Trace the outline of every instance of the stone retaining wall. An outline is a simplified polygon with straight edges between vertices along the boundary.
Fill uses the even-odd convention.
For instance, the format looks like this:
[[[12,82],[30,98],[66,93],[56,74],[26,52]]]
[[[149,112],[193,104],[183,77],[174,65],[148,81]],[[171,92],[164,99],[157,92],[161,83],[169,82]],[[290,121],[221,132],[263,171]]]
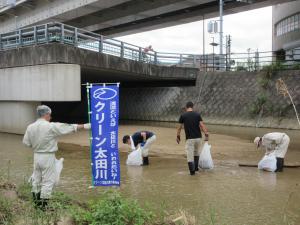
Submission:
[[[122,89],[120,105],[121,119],[126,120],[170,121],[177,121],[182,109],[187,101],[193,101],[195,104],[195,110],[200,111],[206,123],[228,125],[247,126],[300,129],[292,105],[288,98],[278,94],[275,86],[277,78],[283,78],[287,85],[296,105],[297,110],[300,112],[300,71],[282,71],[273,73],[270,79],[266,76],[266,72],[255,73],[253,72],[230,72],[218,73],[216,72],[200,73],[197,78],[196,86],[190,87],[170,87],[134,88]],[[256,113],[254,109],[259,109]],[[265,103],[258,102],[263,100]]]

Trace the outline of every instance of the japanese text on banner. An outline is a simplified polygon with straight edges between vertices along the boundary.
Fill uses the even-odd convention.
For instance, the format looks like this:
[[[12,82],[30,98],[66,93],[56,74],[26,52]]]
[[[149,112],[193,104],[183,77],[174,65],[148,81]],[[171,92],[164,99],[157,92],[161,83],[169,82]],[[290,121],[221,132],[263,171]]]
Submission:
[[[118,129],[119,107],[119,87],[116,85],[111,85],[109,86],[92,86],[90,91],[91,107],[91,116],[92,138],[92,155],[91,153],[93,184],[95,186],[120,186],[120,166],[118,150]]]

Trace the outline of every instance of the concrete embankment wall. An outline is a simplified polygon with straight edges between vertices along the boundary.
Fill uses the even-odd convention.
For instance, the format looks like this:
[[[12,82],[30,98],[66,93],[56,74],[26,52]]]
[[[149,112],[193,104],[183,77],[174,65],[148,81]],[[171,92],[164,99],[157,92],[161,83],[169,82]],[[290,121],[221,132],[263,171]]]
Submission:
[[[298,129],[300,128],[297,121],[293,107],[288,97],[284,97],[278,94],[276,88],[276,79],[283,78],[292,96],[297,109],[300,113],[300,71],[284,71],[268,73],[264,71],[259,73],[251,72],[235,72],[215,73],[217,72],[200,73],[197,79],[196,86],[192,87],[142,88],[142,87],[123,89],[120,102],[121,108],[121,119],[126,120],[171,121],[176,122],[186,102],[191,101],[195,102],[195,110],[201,112],[206,123],[228,125],[281,128]]]

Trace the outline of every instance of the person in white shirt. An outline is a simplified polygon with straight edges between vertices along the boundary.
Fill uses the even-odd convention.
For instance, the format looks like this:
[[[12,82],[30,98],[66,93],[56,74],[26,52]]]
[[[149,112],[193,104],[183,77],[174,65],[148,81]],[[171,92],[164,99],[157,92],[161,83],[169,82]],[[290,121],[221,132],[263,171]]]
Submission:
[[[260,147],[265,147],[266,151],[266,155],[272,152],[274,152],[277,160],[277,168],[275,172],[281,172],[283,171],[284,163],[284,158],[287,152],[290,140],[289,136],[287,134],[278,132],[271,132],[273,133],[268,133],[266,134],[262,137],[255,137],[254,142],[258,149]]]
[[[23,138],[23,143],[27,146],[33,149],[34,155],[34,164],[32,184],[32,190],[34,201],[38,207],[44,210],[51,195],[56,180],[55,153],[58,149],[57,142],[57,137],[63,135],[75,132],[81,129],[90,129],[90,124],[69,124],[53,122],[50,122],[51,118],[51,110],[48,106],[44,105],[37,106],[38,119],[27,127],[25,134]]]

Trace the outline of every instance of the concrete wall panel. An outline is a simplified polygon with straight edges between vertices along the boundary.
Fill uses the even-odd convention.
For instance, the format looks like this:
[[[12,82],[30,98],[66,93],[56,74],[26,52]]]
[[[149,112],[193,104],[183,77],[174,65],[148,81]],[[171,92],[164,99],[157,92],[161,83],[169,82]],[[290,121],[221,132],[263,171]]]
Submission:
[[[81,101],[81,89],[80,66],[73,64],[48,64],[46,65],[41,65],[10,68],[0,69],[0,100],[11,101]]]
[[[4,132],[20,134],[24,134],[25,131],[27,126],[31,123],[36,120],[36,108],[39,103],[37,102],[0,102],[0,132]]]

